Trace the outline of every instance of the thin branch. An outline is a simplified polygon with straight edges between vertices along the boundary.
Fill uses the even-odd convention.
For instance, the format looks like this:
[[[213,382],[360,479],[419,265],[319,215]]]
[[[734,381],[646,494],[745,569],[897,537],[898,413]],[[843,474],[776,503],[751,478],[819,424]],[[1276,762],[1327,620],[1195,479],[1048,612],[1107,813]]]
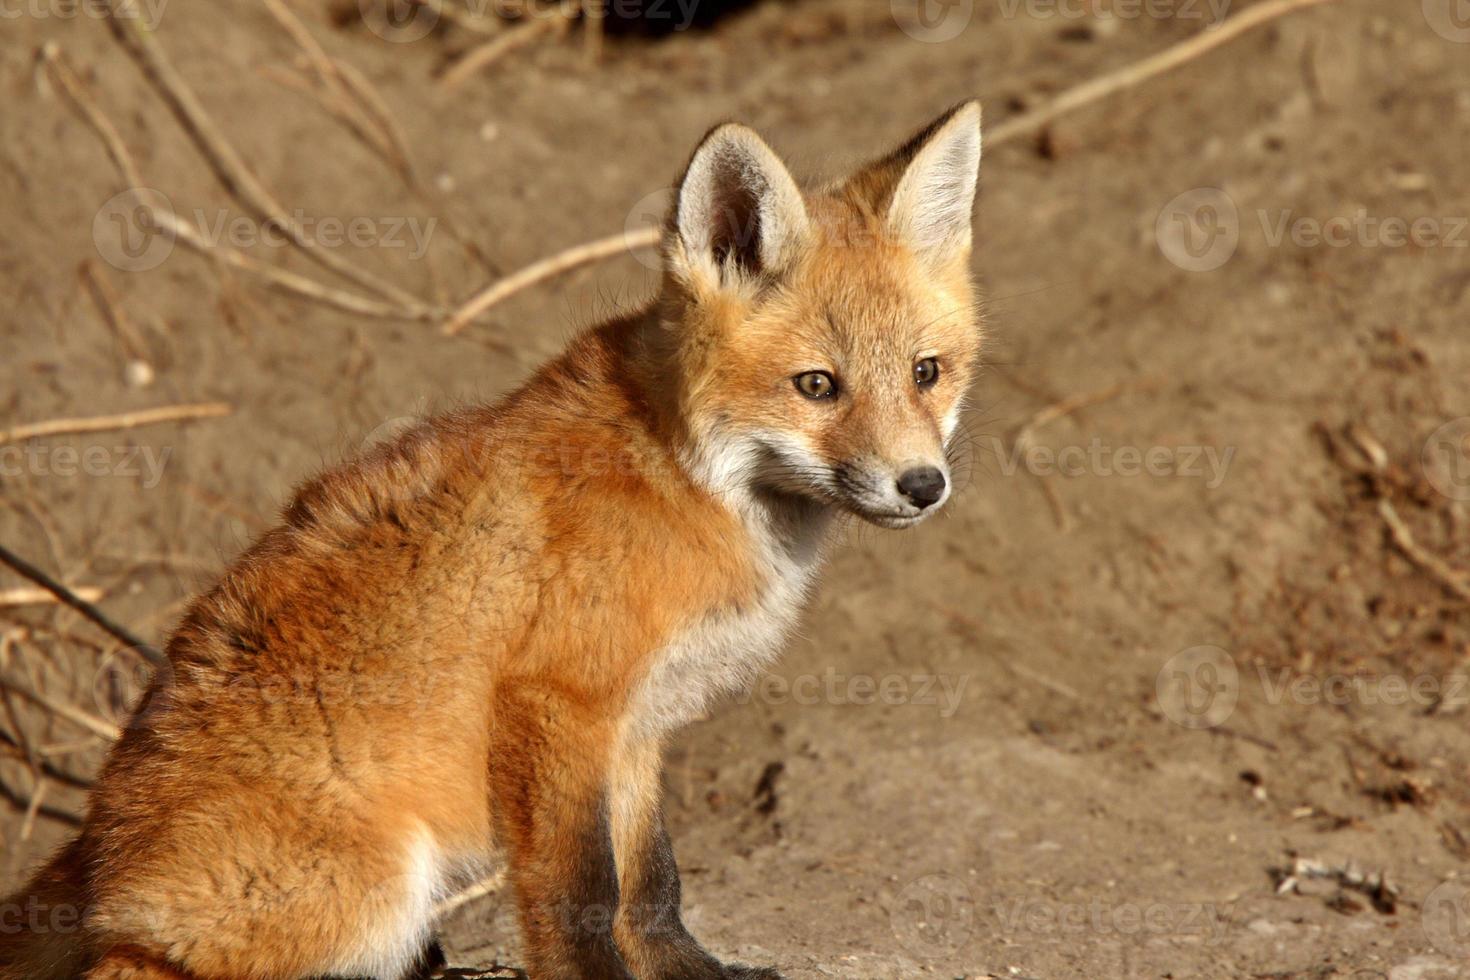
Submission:
[[[1383,498],[1378,501],[1378,511],[1389,531],[1392,542],[1415,566],[1435,579],[1448,591],[1465,601],[1470,602],[1470,575],[1456,569],[1443,559],[1420,546],[1407,526],[1389,500]]]
[[[1387,529],[1391,543],[1416,567],[1436,580],[1442,587],[1462,600],[1470,602],[1470,573],[1458,570],[1442,558],[1419,545],[1411,530],[1388,498],[1388,489],[1381,480],[1389,471],[1390,456],[1379,439],[1363,425],[1356,423],[1350,424],[1345,431],[1347,438],[1360,453],[1364,462],[1351,459],[1343,452],[1336,435],[1319,423],[1318,427],[1335,462],[1351,472],[1370,479],[1373,494],[1377,502],[1377,510]]]
[[[141,68],[227,191],[261,219],[282,229],[303,254],[356,285],[408,309],[421,309],[426,305],[416,297],[355,266],[336,253],[321,246],[252,173],[166,55],[155,37],[135,20],[120,15],[119,10],[130,0],[109,0],[108,25],[116,39]]]
[[[476,318],[497,304],[522,291],[578,267],[639,248],[657,245],[661,238],[661,231],[655,227],[635,233],[621,234],[572,248],[537,262],[483,289],[454,312],[442,329],[445,336],[455,335]]]
[[[378,319],[425,321],[436,319],[444,315],[441,309],[416,303],[412,308],[384,303],[343,290],[328,286],[306,277],[275,266],[259,262],[234,249],[212,245],[193,227],[172,213],[153,208],[151,212],[162,229],[192,249],[217,262],[263,278],[272,286],[284,292],[344,311]]]
[[[569,18],[562,15],[552,16],[539,16],[530,22],[509,30],[503,34],[473,49],[451,65],[444,73],[439,83],[442,90],[447,92],[455,90],[495,62],[545,36],[559,36],[565,33],[570,23]]]
[[[38,815],[72,827],[81,827],[83,823],[82,817],[75,813],[58,807],[42,805],[37,810]],[[18,810],[25,812],[30,808],[31,800],[15,792],[8,784],[0,782],[0,799],[4,799]]]
[[[101,738],[111,741],[115,741],[120,737],[121,731],[114,725],[77,707],[55,699],[5,678],[0,678],[0,687],[33,703],[54,715],[85,729]]]
[[[38,588],[13,588],[0,590],[0,607],[12,607],[55,603],[60,601],[51,591]],[[93,587],[79,587],[72,590],[73,594],[83,601],[93,603],[99,601],[104,594],[101,589]]]
[[[995,146],[1038,131],[1062,116],[1143,83],[1195,59],[1251,30],[1296,11],[1337,0],[1269,0],[1251,7],[1211,28],[1152,56],[1074,87],[1042,106],[999,124],[986,134],[987,146]]]
[[[321,84],[335,94],[340,105],[339,117],[378,153],[384,156],[407,182],[414,182],[406,142],[388,114],[384,103],[359,75],[357,83],[366,87],[357,87],[340,66],[325,50],[310,31],[282,0],[262,0],[267,11],[295,41],[313,67]],[[358,112],[353,114],[354,103]]]
[[[358,97],[359,102],[370,117],[377,121],[387,139],[397,148],[403,159],[405,179],[412,185],[416,183],[413,163],[408,150],[409,140],[383,98],[367,77],[353,65],[344,61],[333,61],[343,85]]]
[[[89,790],[95,785],[92,780],[70,773],[44,760],[45,756],[60,754],[46,746],[36,749],[36,755],[42,757],[39,766],[41,773],[54,782],[79,790]],[[0,744],[24,758],[25,753],[22,745],[7,732],[0,730]],[[77,750],[97,745],[95,738],[91,738],[85,743],[78,742],[74,744]]]
[[[129,150],[117,129],[87,94],[84,85],[66,60],[56,42],[50,41],[43,46],[42,53],[53,77],[70,100],[99,135],[109,156],[122,174],[125,183],[132,189],[146,186]]]
[[[29,802],[26,808],[20,831],[20,841],[29,841],[33,834],[37,816],[40,811],[51,784],[43,777],[37,776],[36,784]]]
[[[1157,382],[1122,382],[1098,391],[1077,394],[1047,406],[1037,412],[1016,430],[1013,440],[1016,449],[1023,452],[1030,446],[1036,430],[1049,423],[1084,409],[1113,399],[1131,390],[1145,390],[1157,386]]]
[[[1014,658],[997,656],[993,658],[1006,670],[1017,676],[1030,681],[1066,698],[1075,701],[1083,700],[1082,695],[1071,686],[1026,667]],[[980,636],[984,634],[984,628],[981,622],[957,609],[930,601],[930,606],[944,615],[956,626],[973,636]]]
[[[165,656],[109,618],[92,604],[4,546],[0,544],[0,562],[53,595],[62,603],[70,607],[97,626],[157,666],[167,663]]]
[[[352,313],[382,319],[428,320],[441,317],[442,311],[415,303],[413,309],[390,305],[321,284],[309,278],[253,259],[232,249],[211,244],[190,224],[171,212],[140,199],[159,230],[215,261],[262,278],[281,291]],[[117,129],[96,105],[54,41],[43,47],[43,55],[58,85],[98,135],[129,189],[147,187],[133,158]]]
[[[98,745],[95,737],[88,736],[63,742],[43,744],[35,747],[34,752],[38,759],[47,759],[59,756],[66,756],[94,749]]]
[[[99,272],[92,261],[84,261],[80,267],[80,275],[97,309],[129,358],[146,364],[149,360],[147,345],[144,339],[123,309],[121,301],[116,292],[103,274]]]
[[[231,404],[220,402],[183,405],[164,406],[113,415],[82,418],[64,418],[20,425],[0,431],[0,445],[31,439],[58,435],[123,430],[163,423],[230,416],[235,411]]]

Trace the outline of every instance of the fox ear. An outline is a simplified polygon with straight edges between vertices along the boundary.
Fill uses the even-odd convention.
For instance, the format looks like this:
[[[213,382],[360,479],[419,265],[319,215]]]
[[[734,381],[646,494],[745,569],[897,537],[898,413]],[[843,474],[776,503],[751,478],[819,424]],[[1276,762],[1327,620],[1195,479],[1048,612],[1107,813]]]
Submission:
[[[741,125],[729,124],[713,129],[696,151],[681,182],[674,213],[673,231],[680,246],[670,250],[674,262],[685,274],[698,271],[714,277],[715,283],[728,283],[732,276],[751,276],[780,271],[790,262],[809,235],[809,221],[802,195],[786,166],[755,132]]]
[[[890,174],[903,167],[888,203],[886,222],[890,233],[919,252],[944,258],[968,253],[972,243],[972,213],[976,196],[981,156],[981,106],[976,100],[951,109],[884,162]]]

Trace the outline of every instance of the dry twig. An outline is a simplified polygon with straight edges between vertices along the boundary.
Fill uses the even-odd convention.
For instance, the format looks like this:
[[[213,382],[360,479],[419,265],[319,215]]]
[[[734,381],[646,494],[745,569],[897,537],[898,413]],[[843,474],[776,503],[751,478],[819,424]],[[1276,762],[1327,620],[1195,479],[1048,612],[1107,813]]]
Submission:
[[[473,49],[451,65],[444,73],[440,80],[440,88],[447,92],[453,91],[494,63],[507,55],[527,46],[543,37],[558,37],[566,33],[570,23],[569,18],[563,15],[550,16],[538,16],[530,22],[516,27]]]
[[[1336,0],[1267,0],[1229,18],[1218,25],[1147,58],[1074,87],[1042,106],[999,124],[988,133],[986,138],[988,146],[996,146],[1040,130],[1062,116],[1125,90],[1132,88],[1193,60],[1251,30],[1298,10],[1331,2]]]
[[[1389,532],[1390,538],[1395,546],[1410,562],[1437,581],[1442,587],[1462,600],[1470,603],[1470,575],[1456,569],[1443,559],[1425,549],[1417,543],[1412,533],[1390,501],[1382,497],[1378,502],[1378,511]]]
[[[1147,391],[1157,387],[1160,382],[1154,381],[1119,383],[1096,392],[1082,393],[1060,400],[1039,410],[1028,420],[1016,429],[1013,439],[1014,450],[1018,455],[1026,453],[1030,448],[1036,431],[1043,426],[1088,407],[1113,399],[1131,390]],[[1048,480],[1040,479],[1039,484],[1051,508],[1059,530],[1063,533],[1069,533],[1072,526],[1071,519],[1058,493]]]
[[[38,816],[47,818],[74,828],[83,826],[83,820],[80,815],[69,810],[49,805],[42,804],[37,809]],[[33,800],[16,792],[4,783],[0,781],[0,799],[4,799],[16,808],[24,812],[30,809]]]
[[[38,776],[32,796],[26,808],[20,831],[20,840],[29,841],[34,831],[37,816],[41,809],[50,786],[49,782],[43,777]]]
[[[117,339],[127,357],[136,362],[149,363],[147,343],[124,311],[118,294],[92,261],[84,261],[80,268],[81,276],[100,314]]]
[[[62,603],[70,607],[94,624],[127,646],[132,648],[156,666],[167,662],[164,656],[123,627],[114,622],[91,603],[54,579],[43,571],[0,544],[0,562],[53,595]]]
[[[409,184],[414,182],[406,141],[381,98],[362,75],[345,72],[344,66],[331,57],[301,21],[282,0],[262,0],[267,11],[296,42],[312,66],[319,81],[334,97],[328,106],[355,133],[390,163]]]
[[[155,226],[163,233],[218,262],[262,278],[280,290],[348,312],[383,319],[427,320],[438,317],[441,311],[419,305],[409,308],[384,303],[321,284],[307,277],[257,261],[234,249],[212,245],[191,225],[171,212],[140,199],[140,203],[147,207]],[[135,190],[147,186],[133,158],[117,129],[97,106],[54,42],[49,42],[42,51],[53,77],[74,106],[99,136],[128,188]]]
[[[52,604],[60,601],[52,592],[39,588],[13,588],[0,590],[0,607],[13,607],[31,605]],[[82,601],[93,603],[99,601],[103,596],[102,590],[94,587],[79,587],[70,591]]]
[[[124,430],[162,423],[224,417],[233,414],[233,406],[222,401],[196,404],[165,406],[111,415],[82,418],[64,418],[19,425],[0,431],[0,445],[29,439],[59,435]]]
[[[537,262],[485,288],[456,310],[442,329],[444,335],[451,336],[459,332],[472,321],[494,306],[519,292],[578,267],[635,249],[657,245],[661,237],[660,229],[650,228],[635,234],[621,234],[572,248]]]
[[[1017,449],[1023,453],[1030,446],[1036,430],[1049,423],[1084,409],[1116,398],[1132,388],[1142,388],[1148,385],[1131,382],[1122,382],[1098,391],[1076,394],[1063,399],[1038,411],[1016,430],[1013,441]]]
[[[363,288],[408,310],[421,311],[426,307],[419,299],[352,264],[331,250],[322,247],[253,174],[165,54],[155,37],[131,18],[120,15],[119,10],[128,0],[109,0],[108,27],[127,53],[135,60],[203,156],[225,189],[261,220],[281,228],[293,244],[315,262]]]
[[[1054,693],[1073,701],[1081,701],[1082,697],[1077,690],[1058,680],[1046,676],[1020,663],[1013,658],[997,657],[995,659],[1004,669],[1018,677],[1028,680]],[[954,608],[930,601],[930,606],[944,615],[956,626],[973,637],[984,634],[983,625],[972,617]]]
[[[1388,490],[1380,479],[1371,485],[1376,501],[1376,509],[1386,528],[1391,542],[1413,565],[1434,579],[1446,590],[1462,600],[1470,602],[1470,574],[1457,569],[1442,558],[1419,545],[1412,532],[1387,495]],[[1381,477],[1388,473],[1390,457],[1380,440],[1363,425],[1355,423],[1347,426],[1346,435],[1365,460],[1366,465],[1356,463],[1341,452],[1338,441],[1331,432],[1320,426],[1335,459],[1341,465],[1355,472]]]
[[[71,722],[108,741],[115,741],[120,735],[118,728],[109,722],[77,707],[21,685],[10,679],[0,678],[0,687],[20,697],[33,703],[58,717]]]
[[[309,278],[278,267],[259,262],[236,250],[209,244],[196,229],[173,214],[153,209],[152,213],[166,232],[196,251],[220,263],[260,277],[281,291],[347,312],[380,319],[427,321],[442,316],[443,311],[433,307],[420,305],[411,308],[380,302],[346,291],[327,286]]]

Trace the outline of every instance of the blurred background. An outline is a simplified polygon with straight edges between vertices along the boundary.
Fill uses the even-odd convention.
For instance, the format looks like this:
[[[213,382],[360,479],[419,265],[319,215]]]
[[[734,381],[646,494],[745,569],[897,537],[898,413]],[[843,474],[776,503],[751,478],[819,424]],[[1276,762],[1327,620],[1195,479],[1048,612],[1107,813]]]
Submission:
[[[659,273],[648,241],[686,156],[711,124],[733,118],[758,127],[801,175],[832,175],[888,149],[953,102],[979,95],[988,128],[975,265],[987,293],[987,369],[971,399],[966,484],[944,516],[904,535],[862,530],[839,551],[801,636],[757,690],[685,734],[673,749],[668,790],[691,928],[721,955],[781,964],[793,979],[955,977],[1470,977],[1470,37],[1466,0],[654,0],[534,4],[527,0],[131,0],[4,0],[0,14],[0,541],[150,643],[161,643],[187,600],[271,522],[295,483],[424,413],[505,393],[582,326],[650,294]],[[0,566],[0,883],[9,888],[74,828],[107,743],[147,676],[138,656],[11,568]],[[454,964],[518,961],[509,903],[493,884],[449,909],[442,931]]]

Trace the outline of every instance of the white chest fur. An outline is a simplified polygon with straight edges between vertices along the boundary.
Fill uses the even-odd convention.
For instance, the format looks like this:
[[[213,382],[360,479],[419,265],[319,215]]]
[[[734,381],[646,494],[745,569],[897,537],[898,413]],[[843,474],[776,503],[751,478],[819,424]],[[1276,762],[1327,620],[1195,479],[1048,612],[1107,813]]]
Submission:
[[[682,632],[654,656],[652,666],[634,698],[627,720],[638,737],[658,738],[705,715],[715,699],[747,688],[775,658],[799,618],[821,562],[827,518],[762,513],[747,522],[763,581],[757,601],[742,608],[713,612]]]

